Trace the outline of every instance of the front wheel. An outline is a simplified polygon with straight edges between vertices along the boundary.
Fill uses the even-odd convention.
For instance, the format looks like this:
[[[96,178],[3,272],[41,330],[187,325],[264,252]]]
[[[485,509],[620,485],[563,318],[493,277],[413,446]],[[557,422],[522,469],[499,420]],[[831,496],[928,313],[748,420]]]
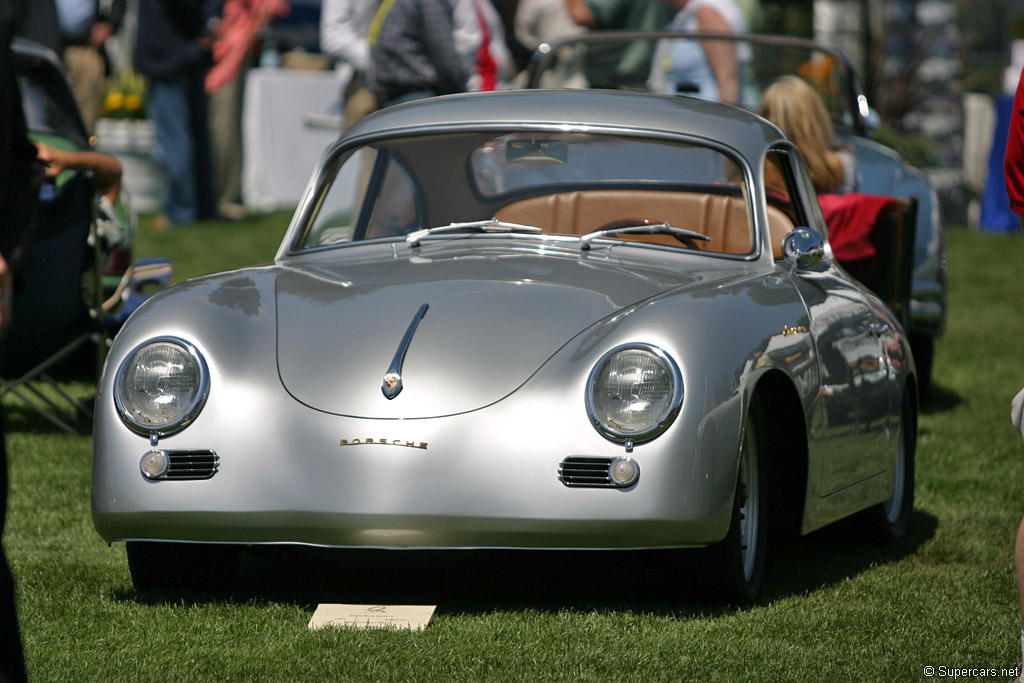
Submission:
[[[748,414],[743,432],[737,482],[730,525],[727,535],[722,541],[706,550],[707,579],[717,598],[729,603],[742,605],[754,602],[759,595],[764,576],[767,547],[767,485],[764,432],[759,405],[753,404]]]
[[[934,337],[919,333],[911,333],[909,340],[916,367],[919,387],[919,395],[922,403],[927,403],[930,399],[932,380],[932,371],[934,360]]]

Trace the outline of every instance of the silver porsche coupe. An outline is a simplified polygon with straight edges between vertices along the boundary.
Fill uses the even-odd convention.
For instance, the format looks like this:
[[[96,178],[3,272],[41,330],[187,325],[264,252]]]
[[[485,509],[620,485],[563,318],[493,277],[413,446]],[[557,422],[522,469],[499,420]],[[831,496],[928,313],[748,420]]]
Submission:
[[[349,127],[322,157],[272,263],[193,279],[153,296],[120,330],[107,359],[96,404],[92,504],[94,526],[107,542],[125,542],[132,578],[139,589],[198,585],[230,574],[242,550],[267,543],[339,548],[651,550],[652,561],[675,562],[695,547],[717,597],[739,603],[755,600],[762,585],[769,530],[806,533],[845,518],[883,541],[905,536],[912,512],[917,405],[915,366],[903,328],[889,307],[836,264],[802,158],[776,127],[740,108],[679,97],[625,92],[532,90],[441,97],[385,109]]]

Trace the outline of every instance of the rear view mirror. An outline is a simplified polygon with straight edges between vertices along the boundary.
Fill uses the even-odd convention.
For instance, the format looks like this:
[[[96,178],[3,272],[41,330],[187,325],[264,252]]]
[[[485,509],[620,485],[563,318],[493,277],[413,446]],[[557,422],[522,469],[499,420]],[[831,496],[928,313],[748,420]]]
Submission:
[[[560,140],[532,140],[509,140],[506,147],[508,161],[516,161],[522,163],[552,163],[563,164],[568,160],[568,143]]]

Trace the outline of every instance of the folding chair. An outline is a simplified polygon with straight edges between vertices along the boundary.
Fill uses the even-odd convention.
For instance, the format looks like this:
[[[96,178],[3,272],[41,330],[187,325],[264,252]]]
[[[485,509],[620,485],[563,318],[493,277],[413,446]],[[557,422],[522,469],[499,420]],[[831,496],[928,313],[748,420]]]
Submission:
[[[173,272],[173,264],[169,259],[162,257],[147,257],[136,260],[131,265],[115,290],[100,307],[104,313],[108,330],[116,331],[127,319],[152,293],[166,287]]]
[[[63,430],[74,433],[78,431],[72,424],[80,417],[91,419],[91,412],[86,405],[66,393],[48,372],[90,342],[96,345],[97,375],[107,348],[107,320],[101,309],[100,273],[102,257],[97,240],[89,238],[94,229],[94,190],[91,176],[86,171],[78,171],[52,188],[52,195],[41,198],[37,223],[28,245],[28,265],[15,295],[11,328],[0,346],[0,396],[15,395],[30,408]]]
[[[165,288],[173,272],[172,261],[161,257],[141,258],[129,267],[113,293],[104,300],[101,279],[104,255],[97,237],[93,182],[87,172],[79,171],[58,185],[51,196],[42,199],[39,218],[28,247],[29,265],[14,302],[13,323],[7,338],[0,344],[0,397],[12,394],[37,413],[65,432],[79,433],[74,424],[79,418],[92,419],[92,413],[88,406],[68,394],[50,374],[52,369],[77,353],[88,343],[95,346],[94,376],[98,378],[111,336],[152,292]]]

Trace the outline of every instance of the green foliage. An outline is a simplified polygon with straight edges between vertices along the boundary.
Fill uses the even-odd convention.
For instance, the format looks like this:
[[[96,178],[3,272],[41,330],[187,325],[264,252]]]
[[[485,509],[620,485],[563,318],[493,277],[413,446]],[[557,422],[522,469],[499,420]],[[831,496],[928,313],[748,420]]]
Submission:
[[[932,403],[921,414],[917,459],[917,505],[910,539],[884,548],[848,539],[842,529],[830,529],[775,549],[766,596],[758,606],[736,610],[671,599],[688,577],[649,570],[643,563],[590,554],[572,558],[467,556],[415,559],[399,552],[362,556],[304,553],[249,556],[236,589],[224,596],[138,595],[131,586],[122,545],[106,546],[93,529],[89,515],[91,438],[59,435],[12,401],[6,402],[12,488],[5,545],[17,579],[21,625],[31,681],[474,681],[745,680],[868,681],[925,680],[925,667],[1011,668],[1020,662],[1018,611],[1012,564],[1013,538],[1023,510],[1024,444],[1009,422],[1009,400],[1024,383],[1021,358],[1024,238],[954,230],[949,232],[950,314],[947,334],[937,345]],[[207,224],[155,233],[143,223],[139,256],[157,252],[175,258],[180,276],[271,259],[286,216],[272,215],[241,224]],[[318,602],[397,602],[438,604],[438,613],[424,632],[307,630],[307,623]],[[90,385],[71,381],[70,390],[87,397]]]
[[[934,143],[925,136],[918,133],[901,130],[889,124],[883,124],[873,132],[872,137],[879,142],[896,150],[908,164],[918,168],[930,168],[936,166],[938,158],[936,152]]]
[[[751,19],[751,31],[758,33],[773,34],[807,38],[813,38],[813,6],[811,2],[788,0],[762,0],[758,3],[759,11]]]

